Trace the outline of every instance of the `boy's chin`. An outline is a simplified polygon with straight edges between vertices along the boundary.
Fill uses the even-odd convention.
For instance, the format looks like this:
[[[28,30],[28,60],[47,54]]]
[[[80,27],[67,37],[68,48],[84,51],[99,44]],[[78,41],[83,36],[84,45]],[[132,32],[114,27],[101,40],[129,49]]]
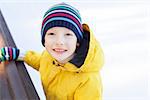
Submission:
[[[64,64],[68,62],[67,59],[56,59],[58,62]]]
[[[62,57],[63,56],[59,57],[54,57],[59,63],[64,64],[70,61],[74,56],[75,55],[70,55],[72,56]]]

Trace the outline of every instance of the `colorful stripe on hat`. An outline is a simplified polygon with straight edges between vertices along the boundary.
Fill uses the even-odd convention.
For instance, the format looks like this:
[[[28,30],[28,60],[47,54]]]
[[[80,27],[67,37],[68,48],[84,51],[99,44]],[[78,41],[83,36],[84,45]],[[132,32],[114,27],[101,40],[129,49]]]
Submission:
[[[44,44],[43,42],[45,41],[43,40],[45,36],[46,32],[48,29],[58,25],[59,26],[61,26],[61,24],[55,23],[54,22],[57,21],[55,22],[62,21],[62,26],[63,27],[69,28],[70,29],[74,32],[77,37],[78,40],[81,40],[83,38],[83,34],[82,23],[80,15],[78,11],[78,10],[71,6],[67,4],[63,3],[55,5],[46,12],[43,18],[41,33],[42,37],[42,43]],[[68,23],[68,25],[69,25],[70,22],[70,26],[67,26],[63,25],[64,24],[63,22]],[[50,25],[51,23],[52,21],[55,25]],[[75,28],[77,29],[74,29]]]

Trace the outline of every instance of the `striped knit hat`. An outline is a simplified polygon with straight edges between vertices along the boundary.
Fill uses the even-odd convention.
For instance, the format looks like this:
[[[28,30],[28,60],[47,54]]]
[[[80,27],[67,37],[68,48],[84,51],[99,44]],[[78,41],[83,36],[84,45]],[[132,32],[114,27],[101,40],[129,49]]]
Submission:
[[[44,47],[44,45],[45,39],[44,41],[45,35],[48,30],[49,29],[53,27],[64,27],[69,29],[73,31],[75,34],[77,38],[77,40],[80,44],[80,42],[83,37],[83,32],[81,19],[79,11],[75,8],[70,5],[69,5],[65,3],[59,3],[61,4],[57,4],[53,6],[45,13],[42,24],[41,32],[42,38],[42,43]]]

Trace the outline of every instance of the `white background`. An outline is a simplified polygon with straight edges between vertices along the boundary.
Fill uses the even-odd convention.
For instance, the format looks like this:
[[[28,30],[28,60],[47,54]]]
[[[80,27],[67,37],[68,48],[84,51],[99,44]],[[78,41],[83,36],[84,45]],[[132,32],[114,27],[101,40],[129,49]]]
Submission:
[[[21,48],[21,50],[34,50],[40,52],[44,49],[41,44],[41,37],[40,33],[42,18],[45,12],[50,7],[54,4],[61,3],[59,2],[64,1],[70,4],[75,7],[79,10],[83,19],[83,22],[88,23],[97,38],[101,44],[103,50],[105,55],[105,64],[102,69],[100,75],[101,73],[103,84],[103,100],[146,100],[150,99],[150,93],[149,89],[150,81],[149,67],[150,63],[148,62],[150,54],[149,54],[148,50],[150,50],[150,37],[149,39],[150,33],[150,2],[147,0],[77,0],[49,0],[51,1],[45,0],[28,0],[24,1],[18,0],[10,0],[12,1],[4,0],[0,0],[0,8],[4,16],[8,26],[18,48]],[[44,96],[41,84],[39,73],[31,68],[32,67],[27,66],[28,70],[39,95],[41,100],[45,100],[45,96]]]

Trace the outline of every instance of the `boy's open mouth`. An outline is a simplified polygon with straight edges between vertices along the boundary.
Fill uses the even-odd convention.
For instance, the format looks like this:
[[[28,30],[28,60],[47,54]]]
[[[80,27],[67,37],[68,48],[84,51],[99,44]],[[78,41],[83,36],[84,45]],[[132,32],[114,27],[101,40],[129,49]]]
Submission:
[[[54,49],[53,50],[53,51],[59,53],[63,53],[67,51],[66,49],[56,48]]]

